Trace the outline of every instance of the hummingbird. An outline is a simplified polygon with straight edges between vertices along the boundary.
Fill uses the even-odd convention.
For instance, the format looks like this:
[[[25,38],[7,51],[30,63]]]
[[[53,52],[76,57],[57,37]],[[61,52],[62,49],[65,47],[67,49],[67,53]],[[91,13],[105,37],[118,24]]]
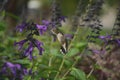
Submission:
[[[66,54],[68,51],[68,42],[64,34],[57,28],[52,28],[51,30],[52,34],[56,37],[61,45],[60,52],[64,54]]]

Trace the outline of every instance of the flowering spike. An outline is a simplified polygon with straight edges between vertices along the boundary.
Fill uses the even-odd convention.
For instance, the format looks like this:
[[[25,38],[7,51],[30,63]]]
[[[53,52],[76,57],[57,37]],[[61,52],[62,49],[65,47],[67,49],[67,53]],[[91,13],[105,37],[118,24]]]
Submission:
[[[65,21],[65,16],[64,18],[61,14],[60,5],[56,0],[54,0],[52,6],[52,16],[51,17],[52,27],[61,27],[62,25],[61,26],[61,21]]]
[[[114,24],[112,31],[113,38],[114,37],[120,36],[120,14],[119,16],[120,12],[120,8],[119,7],[117,17]]]

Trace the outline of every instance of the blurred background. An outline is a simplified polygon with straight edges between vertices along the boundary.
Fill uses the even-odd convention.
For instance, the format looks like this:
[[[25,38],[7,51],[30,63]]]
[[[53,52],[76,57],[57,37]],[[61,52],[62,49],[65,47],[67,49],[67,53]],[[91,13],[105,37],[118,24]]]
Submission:
[[[13,31],[13,30],[15,27],[19,22],[28,19],[26,20],[31,20],[31,19],[38,23],[43,19],[49,19],[50,17],[51,9],[51,5],[53,0],[0,0],[0,20],[1,22],[4,18],[4,20],[7,24],[8,25],[7,27],[8,31]],[[119,4],[119,0],[105,0],[105,5],[104,3],[101,15],[101,18],[103,25],[105,29],[110,29],[112,27],[115,20],[116,14],[117,9]],[[76,8],[78,4],[79,0],[60,0],[62,13],[63,15],[69,17],[66,23],[67,24],[71,23],[70,22],[71,17],[74,15]],[[88,1],[90,0],[86,0],[86,4],[87,2]]]

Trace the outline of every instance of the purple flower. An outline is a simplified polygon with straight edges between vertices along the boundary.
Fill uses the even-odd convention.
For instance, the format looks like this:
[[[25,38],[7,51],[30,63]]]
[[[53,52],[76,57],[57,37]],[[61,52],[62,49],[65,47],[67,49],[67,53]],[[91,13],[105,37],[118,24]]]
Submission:
[[[7,69],[11,69],[10,70],[15,77],[16,73],[16,72],[14,64],[10,63],[11,62],[6,62],[6,64],[5,62],[1,71],[1,73],[6,74],[7,74]]]
[[[99,38],[106,42],[108,39],[111,39],[111,35],[107,35],[105,36],[99,36]]]
[[[21,69],[21,65],[19,64],[15,64],[15,66],[19,71]]]
[[[6,66],[10,68],[13,68],[14,66],[15,65],[10,62],[6,62],[5,65]]]
[[[100,53],[104,54],[105,52],[105,50],[92,50],[93,53],[100,54]]]
[[[120,39],[118,39],[116,40],[119,45],[120,45]]]
[[[106,39],[106,38],[110,39],[112,37],[109,35],[107,36],[99,36],[100,39]]]
[[[4,67],[8,66],[6,67],[9,68],[11,70],[12,74],[14,74],[15,77],[17,71],[15,70],[21,70],[21,65],[19,64],[14,64],[10,62],[6,62]]]
[[[44,50],[42,47],[43,45],[43,43],[33,38],[34,39],[30,39],[29,42],[30,40],[28,48],[24,51],[23,56],[29,57],[30,61],[31,60],[34,58],[36,57],[34,56],[33,55],[33,51],[34,47],[38,47],[37,48],[39,51],[39,55],[43,55],[42,54]],[[15,42],[14,45],[18,45],[19,46],[19,50],[21,50],[25,42],[29,41],[27,40],[29,39],[23,39],[25,40],[21,40],[20,42]]]
[[[24,43],[28,41],[29,40],[25,39],[18,42],[16,42],[14,43],[15,47],[17,44],[19,48],[17,49],[21,50],[24,44]]]
[[[46,20],[42,20],[43,25],[47,26],[48,27],[51,23],[50,22]]]
[[[1,71],[0,70],[1,75],[7,76],[11,76],[12,74],[13,78],[14,79],[18,79],[23,80],[24,75],[27,75],[28,73],[27,69],[23,68],[20,64],[14,64],[10,62],[8,62],[4,63],[4,64]]]
[[[24,51],[23,55],[26,56],[28,56],[31,61],[34,57],[35,59],[35,56],[33,56],[33,52],[34,46],[38,48],[39,52],[39,55],[43,55],[42,54],[44,50],[42,47],[43,45],[43,43],[35,39],[34,38],[34,42],[30,42],[28,48]]]
[[[29,56],[29,59],[32,60],[33,58],[32,52],[33,52],[34,47],[32,42],[30,42],[28,48],[24,51],[23,55],[28,56]]]
[[[22,22],[22,24],[18,24],[20,25],[16,26],[16,30],[20,32],[24,32],[22,31],[27,27],[27,23],[26,22]]]
[[[36,47],[37,47],[39,51],[39,55],[42,55],[42,52],[45,50],[40,46],[43,46],[43,43],[37,40],[35,40]]]
[[[28,73],[30,74],[28,75],[32,75],[33,73],[32,69],[30,69]]]
[[[22,71],[24,75],[30,74],[29,73],[29,72],[25,67]]]
[[[58,19],[61,21],[65,22],[66,20],[65,21],[66,17],[64,16],[62,16]]]
[[[36,24],[37,29],[39,30],[39,34],[41,34],[42,36],[43,32],[45,32],[47,30],[47,26],[43,25],[40,25]]]

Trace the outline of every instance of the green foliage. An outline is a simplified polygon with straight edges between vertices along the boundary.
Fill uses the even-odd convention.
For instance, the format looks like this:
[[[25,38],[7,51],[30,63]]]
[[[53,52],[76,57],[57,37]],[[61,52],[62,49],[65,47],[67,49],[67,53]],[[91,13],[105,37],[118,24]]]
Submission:
[[[86,80],[86,76],[84,72],[79,69],[75,68],[72,68],[70,74],[76,78],[76,80]]]
[[[0,24],[0,32],[5,30],[6,26],[5,22],[1,21]]]
[[[68,57],[72,57],[76,55],[77,53],[78,55],[79,49],[78,48],[74,48],[70,50],[68,54],[65,55]]]
[[[33,60],[29,61],[28,57],[21,58],[21,53],[22,55],[23,51],[19,51],[18,52],[17,47],[14,46],[14,42],[23,39],[23,37],[27,37],[22,34],[22,36],[20,32],[20,34],[16,34],[16,36],[14,37],[9,34],[6,34],[6,28],[9,26],[3,21],[1,21],[0,24],[0,60],[0,70],[4,62],[9,61],[11,62],[20,64],[29,70],[32,70],[32,72],[30,75],[26,75],[24,78],[24,80],[39,80],[42,78],[44,78],[46,80],[97,80],[95,75],[94,75],[91,73],[88,78],[87,75],[88,74],[89,74],[80,67],[79,63],[83,63],[84,65],[89,64],[86,62],[81,62],[84,61],[83,57],[80,57],[84,54],[87,55],[87,52],[85,53],[83,52],[88,50],[85,49],[88,47],[88,43],[86,39],[86,36],[82,36],[84,32],[88,34],[90,33],[89,29],[87,32],[81,30],[74,34],[75,40],[73,37],[73,42],[71,39],[68,47],[71,46],[66,54],[62,54],[60,51],[60,47],[61,45],[58,41],[54,42],[52,42],[50,35],[47,34],[47,33],[43,36],[38,36],[40,37],[35,36],[33,36],[45,44],[43,46],[45,50],[42,56],[37,54],[38,53],[37,49],[34,49],[33,54],[35,56],[36,56]],[[62,0],[62,8],[66,8],[64,9],[63,10],[64,14],[68,15],[68,13],[72,14],[74,14],[70,12],[74,12],[74,11],[77,6],[74,5],[78,4],[78,0],[72,1],[74,0]],[[10,13],[6,13],[4,12],[3,11],[2,16],[7,15],[19,20],[20,18]],[[90,65],[96,69],[100,69],[100,65],[94,63]],[[85,7],[88,3],[88,0],[85,0]],[[4,80],[8,80],[9,79],[5,76],[4,75]],[[99,40],[95,40],[98,42],[98,45],[101,44]],[[64,32],[67,30],[63,27]],[[23,45],[25,46],[24,49],[25,49],[27,44]],[[69,4],[66,3],[70,2],[69,3]],[[67,27],[69,27],[68,25]],[[83,66],[85,67],[87,66]],[[69,33],[69,30],[68,31]],[[72,31],[71,32],[72,34]],[[19,37],[16,37],[17,36]]]
[[[107,0],[104,2],[107,2],[110,7],[113,6],[118,6],[116,4],[120,5],[119,4],[119,0]]]
[[[23,60],[19,59],[12,62],[16,63],[26,65],[30,64],[30,61],[25,59]]]
[[[30,75],[26,75],[24,79],[25,80],[33,80],[33,79],[37,80],[41,78],[47,79],[50,80],[54,80],[55,77],[58,72],[57,80],[59,79],[59,80],[63,79],[68,80],[86,80],[86,76],[84,72],[82,70],[75,68],[75,65],[74,65],[79,58],[80,60],[80,56],[78,56],[81,52],[87,45],[87,43],[85,42],[75,43],[66,55],[60,53],[58,45],[60,44],[56,41],[57,42],[51,42],[49,37],[47,35],[39,38],[39,40],[44,41],[44,47],[45,51],[43,55],[39,56],[41,55],[35,54],[39,52],[35,49],[33,54],[37,57],[31,61],[27,58],[25,58],[21,59],[20,56],[22,53],[23,52],[16,51],[16,50],[13,44],[14,44],[14,41],[16,41],[22,38],[22,36],[19,36],[19,38],[16,37],[16,38],[9,36],[11,35],[3,36],[5,35],[5,31],[6,27],[5,23],[1,22],[0,24],[2,28],[1,29],[1,37],[2,45],[0,45],[0,55],[1,59],[0,64],[4,64],[2,63],[6,61],[12,61],[10,62],[21,64],[29,70],[32,69],[32,72],[35,74]],[[67,75],[62,78],[61,78],[67,71],[71,71]],[[34,73],[38,72],[37,73],[37,74]],[[75,59],[76,61],[73,60]],[[61,66],[61,70],[60,68]],[[51,46],[48,46],[49,45]],[[9,59],[6,59],[7,58]]]

